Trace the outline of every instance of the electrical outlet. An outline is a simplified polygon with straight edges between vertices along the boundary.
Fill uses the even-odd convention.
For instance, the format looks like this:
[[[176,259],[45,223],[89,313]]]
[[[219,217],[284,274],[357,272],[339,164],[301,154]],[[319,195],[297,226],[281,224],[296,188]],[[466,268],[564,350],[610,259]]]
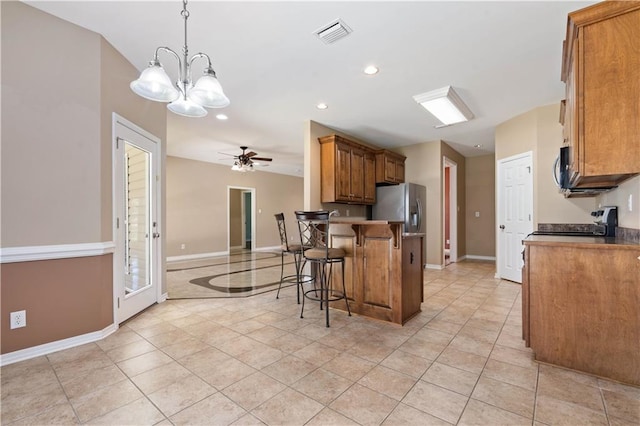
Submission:
[[[348,209],[346,209],[346,215],[347,217],[350,216],[350,210]]]
[[[186,244],[182,243],[184,244],[181,244],[181,250],[187,249],[186,248]]]
[[[475,212],[475,217],[478,218],[480,217],[480,212],[478,211]]]
[[[22,311],[11,312],[10,315],[10,329],[14,329],[24,327],[26,326],[26,310],[22,310]]]

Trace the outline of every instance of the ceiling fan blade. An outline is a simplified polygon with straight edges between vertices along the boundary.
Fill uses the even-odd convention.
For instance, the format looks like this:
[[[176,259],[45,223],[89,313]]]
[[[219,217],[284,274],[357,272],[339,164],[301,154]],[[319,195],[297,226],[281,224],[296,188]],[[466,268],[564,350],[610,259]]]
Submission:
[[[251,151],[243,155],[246,156],[244,157],[250,158],[255,156],[258,155],[256,152]]]
[[[268,162],[272,161],[272,158],[260,157],[252,157],[252,160],[261,161],[268,161]]]
[[[236,158],[238,158],[238,156],[236,155],[226,153],[222,152],[218,152],[218,154],[224,155]]]

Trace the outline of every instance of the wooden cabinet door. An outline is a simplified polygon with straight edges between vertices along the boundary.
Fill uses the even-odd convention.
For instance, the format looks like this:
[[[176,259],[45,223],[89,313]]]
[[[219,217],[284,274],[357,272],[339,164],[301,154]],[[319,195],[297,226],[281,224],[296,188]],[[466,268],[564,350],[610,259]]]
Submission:
[[[423,296],[422,253],[422,247],[423,245],[422,238],[416,237],[403,238],[402,242],[403,246],[402,261],[402,323],[420,311]]]
[[[367,152],[364,156],[364,203],[369,204],[374,204],[376,201],[376,188],[375,184],[376,179],[375,174],[375,154]]]
[[[404,160],[398,160],[396,161],[395,174],[395,181],[398,183],[404,183],[405,179],[405,171]]]
[[[364,202],[364,192],[365,188],[364,181],[364,151],[356,148],[351,148],[350,179],[351,177],[350,192],[350,201],[362,203]]]
[[[347,202],[351,200],[351,150],[349,146],[340,144],[336,144],[336,157],[335,180],[335,201],[343,201]]]

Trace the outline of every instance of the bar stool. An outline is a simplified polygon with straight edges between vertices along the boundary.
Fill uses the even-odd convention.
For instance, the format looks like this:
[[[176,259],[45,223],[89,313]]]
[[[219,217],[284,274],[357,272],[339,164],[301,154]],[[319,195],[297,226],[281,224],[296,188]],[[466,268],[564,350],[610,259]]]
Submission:
[[[305,299],[320,300],[320,309],[326,309],[326,327],[330,327],[329,318],[329,303],[344,298],[349,316],[351,314],[346,292],[344,277],[345,252],[342,248],[329,248],[329,219],[330,213],[326,211],[295,211],[301,240],[302,257],[315,267],[319,281],[319,290],[314,279],[314,288],[303,292],[301,318],[303,318]],[[332,268],[334,263],[340,263],[342,267],[342,294],[331,287]]]
[[[290,279],[295,277],[297,290],[297,303],[300,304],[301,271],[303,266],[302,249],[299,244],[289,244],[287,236],[284,214],[282,212],[274,215],[276,219],[281,242],[281,277],[276,297],[278,300],[281,287],[284,280]],[[293,254],[296,272],[295,275],[284,276],[284,254]]]

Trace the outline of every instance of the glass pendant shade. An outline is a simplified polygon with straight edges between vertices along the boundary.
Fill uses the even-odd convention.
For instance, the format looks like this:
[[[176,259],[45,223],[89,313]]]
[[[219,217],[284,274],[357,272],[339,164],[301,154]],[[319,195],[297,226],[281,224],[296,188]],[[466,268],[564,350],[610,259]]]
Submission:
[[[147,69],[143,70],[139,78],[130,84],[131,89],[140,96],[153,101],[166,102],[172,102],[180,97],[180,93],[175,87],[158,61],[152,61]]]
[[[222,108],[227,106],[231,103],[224,93],[220,84],[215,76],[214,70],[209,70],[211,72],[205,71],[205,75],[201,77],[196,83],[188,92],[188,97],[195,102],[207,108]]]
[[[182,116],[193,117],[202,117],[206,116],[208,112],[200,105],[187,98],[180,97],[181,98],[171,103],[166,107],[171,111]]]

